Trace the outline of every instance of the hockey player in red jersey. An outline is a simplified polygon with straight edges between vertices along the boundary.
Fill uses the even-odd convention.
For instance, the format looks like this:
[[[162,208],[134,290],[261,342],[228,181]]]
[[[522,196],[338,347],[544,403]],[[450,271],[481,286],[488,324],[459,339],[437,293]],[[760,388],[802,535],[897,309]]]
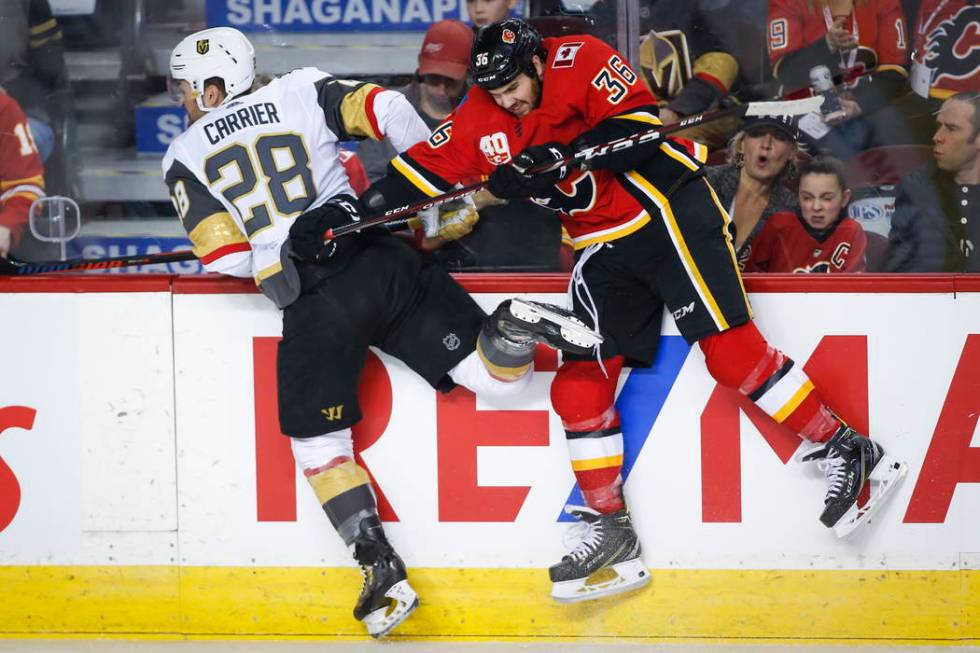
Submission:
[[[591,160],[587,171],[563,164],[544,174],[524,175],[534,165],[555,164],[569,153],[660,125],[655,100],[622,56],[597,39],[582,35],[542,39],[534,28],[521,20],[509,19],[481,29],[471,55],[471,75],[475,84],[467,98],[427,142],[418,144],[391,161],[388,175],[366,191],[364,201],[375,211],[446,192],[463,177],[489,174],[489,190],[502,198],[528,197],[556,211],[574,240],[578,256],[570,288],[575,312],[605,337],[592,355],[566,354],[551,388],[552,405],[565,427],[572,467],[588,507],[570,508],[585,534],[580,544],[549,570],[553,585],[552,596],[561,602],[590,599],[644,586],[650,579],[622,492],[623,439],[615,401],[616,384],[623,366],[649,366],[654,358],[665,304],[685,339],[701,344],[712,377],[750,397],[760,408],[817,445],[807,456],[824,467],[830,484],[821,520],[841,533],[850,531],[866,517],[854,504],[869,478],[875,506],[905,467],[884,457],[882,447],[849,428],[825,406],[804,372],[791,359],[769,345],[754,326],[727,229],[730,222],[702,171],[703,147],[676,139],[614,150]]]
[[[28,220],[28,212],[32,203],[44,194],[43,168],[40,157],[31,135],[26,117],[17,101],[0,89],[0,258],[6,258],[19,241]]]
[[[800,213],[782,212],[773,215],[752,244],[745,270],[749,272],[783,272],[806,273],[861,272],[866,269],[865,253],[867,246],[867,237],[859,223],[845,215],[844,211],[852,193],[847,186],[843,165],[837,160],[829,157],[815,157],[801,168],[799,192]]]

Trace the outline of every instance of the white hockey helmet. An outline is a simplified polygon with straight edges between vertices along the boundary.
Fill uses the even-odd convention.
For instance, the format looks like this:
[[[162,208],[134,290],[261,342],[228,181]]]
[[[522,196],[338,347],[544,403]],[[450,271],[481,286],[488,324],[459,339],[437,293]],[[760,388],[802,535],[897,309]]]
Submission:
[[[203,93],[206,80],[217,77],[224,81],[226,97],[222,104],[250,89],[255,78],[255,54],[254,47],[241,31],[228,27],[219,27],[199,31],[183,39],[172,51],[170,59],[170,77],[174,80],[185,80],[190,84],[199,109],[206,112],[214,109],[203,105]]]

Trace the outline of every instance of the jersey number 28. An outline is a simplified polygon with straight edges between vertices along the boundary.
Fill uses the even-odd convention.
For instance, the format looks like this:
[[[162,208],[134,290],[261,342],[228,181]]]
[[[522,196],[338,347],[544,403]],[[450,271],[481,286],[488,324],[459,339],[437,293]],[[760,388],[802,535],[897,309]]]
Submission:
[[[226,180],[229,167],[234,166],[237,170],[237,181],[226,186],[219,191],[229,203],[235,204],[241,213],[247,236],[251,239],[256,233],[272,224],[269,203],[270,199],[277,216],[288,217],[304,211],[316,193],[308,152],[301,137],[294,133],[280,133],[260,136],[249,149],[238,142],[208,157],[205,163],[205,173],[211,186],[215,186]],[[253,193],[259,181],[257,167],[264,177],[264,191],[255,198],[265,200],[240,206],[235,202]]]

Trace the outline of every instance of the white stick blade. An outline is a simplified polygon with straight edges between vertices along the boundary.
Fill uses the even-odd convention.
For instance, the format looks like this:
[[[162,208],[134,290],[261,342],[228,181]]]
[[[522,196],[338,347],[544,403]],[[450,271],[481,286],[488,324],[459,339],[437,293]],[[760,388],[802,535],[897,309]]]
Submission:
[[[824,101],[822,94],[813,97],[787,101],[753,102],[748,105],[745,116],[792,116],[808,114],[819,110]]]

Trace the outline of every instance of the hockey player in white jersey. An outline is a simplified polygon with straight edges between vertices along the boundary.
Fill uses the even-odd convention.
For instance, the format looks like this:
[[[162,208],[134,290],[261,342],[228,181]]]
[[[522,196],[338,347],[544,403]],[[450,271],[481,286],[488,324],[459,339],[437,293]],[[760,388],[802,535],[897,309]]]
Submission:
[[[353,613],[374,637],[384,637],[418,606],[418,598],[408,581],[404,564],[385,537],[368,475],[354,460],[350,428],[362,418],[356,391],[369,346],[375,346],[405,362],[435,388],[446,392],[458,383],[490,399],[516,395],[526,387],[537,341],[582,354],[602,340],[564,310],[521,300],[505,301],[489,318],[443,269],[424,263],[417,253],[382,229],[373,229],[324,243],[324,231],[358,220],[362,212],[338,156],[338,142],[354,138],[389,139],[400,152],[430,135],[404,96],[369,83],[340,80],[312,67],[292,71],[254,90],[254,50],[245,36],[232,28],[214,28],[188,36],[173,51],[170,64],[172,83],[188,113],[190,127],[169,146],[162,165],[176,210],[206,270],[254,279],[261,291],[283,310],[283,336],[277,356],[280,430],[290,437],[293,454],[330,520],[362,568],[365,582]]]

